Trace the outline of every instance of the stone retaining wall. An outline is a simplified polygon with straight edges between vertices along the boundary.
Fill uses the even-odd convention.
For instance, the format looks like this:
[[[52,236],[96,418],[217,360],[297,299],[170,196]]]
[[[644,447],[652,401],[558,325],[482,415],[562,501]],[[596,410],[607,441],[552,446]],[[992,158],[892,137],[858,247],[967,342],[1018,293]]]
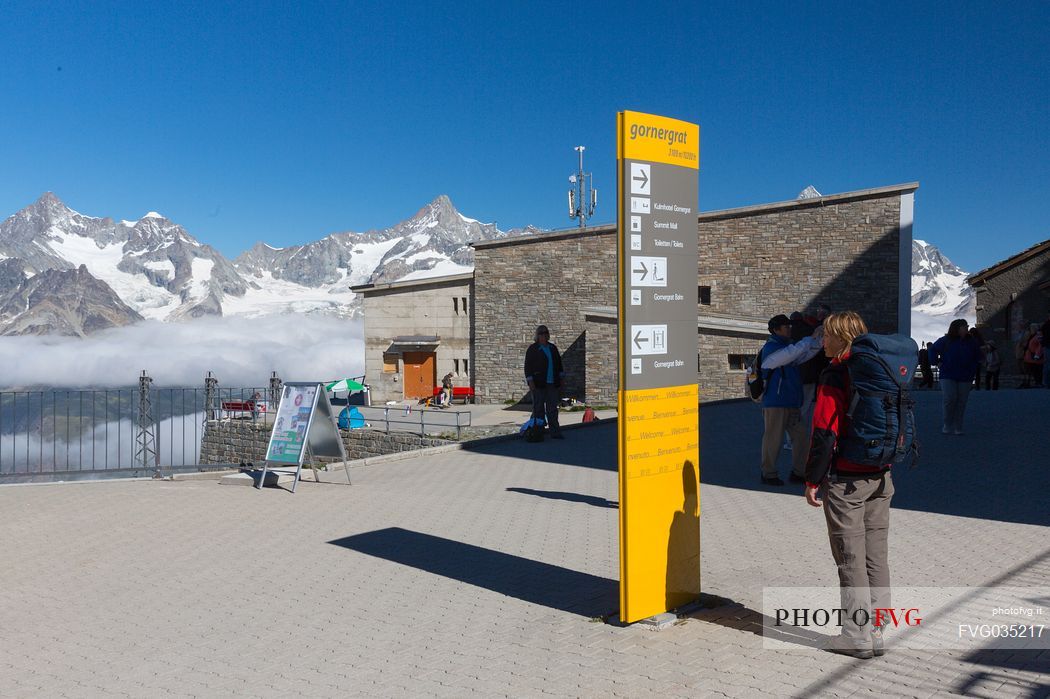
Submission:
[[[208,420],[202,441],[200,463],[204,465],[262,461],[270,436],[270,425],[260,422],[254,423],[249,420],[231,420],[223,422]],[[340,431],[348,458],[352,460],[449,444],[448,440],[431,437],[425,437],[405,432],[383,432],[365,428],[351,431]],[[318,458],[319,463],[334,459]]]

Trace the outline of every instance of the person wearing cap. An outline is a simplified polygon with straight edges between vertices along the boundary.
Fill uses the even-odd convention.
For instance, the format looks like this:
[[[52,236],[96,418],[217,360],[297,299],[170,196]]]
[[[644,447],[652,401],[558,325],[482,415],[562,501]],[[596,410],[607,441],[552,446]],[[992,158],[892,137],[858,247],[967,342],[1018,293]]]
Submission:
[[[814,357],[821,349],[823,340],[823,328],[817,328],[813,334],[795,343],[791,343],[791,320],[781,313],[770,319],[768,325],[770,336],[760,354],[765,389],[762,399],[764,426],[761,466],[761,480],[763,484],[781,486],[785,482],[778,476],[776,461],[785,432],[789,433],[792,443],[793,468],[790,478],[793,482],[804,482],[810,439],[806,422],[800,418],[803,401],[803,388],[799,366]]]
[[[556,346],[549,342],[550,333],[546,325],[539,325],[536,330],[534,343],[526,350],[524,368],[525,379],[531,392],[533,404],[532,418],[545,420],[552,438],[563,439],[558,420],[558,409],[559,391],[564,374],[561,356]]]

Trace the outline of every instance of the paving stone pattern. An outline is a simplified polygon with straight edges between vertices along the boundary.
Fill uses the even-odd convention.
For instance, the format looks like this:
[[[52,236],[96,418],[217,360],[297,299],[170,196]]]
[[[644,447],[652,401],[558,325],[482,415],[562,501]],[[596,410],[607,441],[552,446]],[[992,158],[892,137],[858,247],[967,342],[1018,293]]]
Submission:
[[[595,621],[617,608],[617,536],[615,424],[568,431],[565,442],[508,442],[354,469],[354,483],[302,483],[294,495],[277,489],[223,488],[213,482],[105,482],[0,487],[0,697],[178,696],[689,697],[933,696],[1044,697],[1050,690],[1050,654],[897,651],[875,660],[859,661],[807,649],[763,650],[757,613],[763,585],[835,585],[822,514],[808,507],[795,489],[758,487],[759,415],[752,405],[733,403],[702,408],[702,564],[708,607],[659,632]],[[1045,502],[1049,476],[1041,454],[1025,447],[1017,434],[1033,434],[1042,397],[1029,390],[971,397],[973,436],[947,437],[930,428],[939,417],[936,393],[919,396],[927,455],[923,467],[900,475],[890,535],[894,582],[899,585],[1045,585],[1050,576],[1050,541]]]

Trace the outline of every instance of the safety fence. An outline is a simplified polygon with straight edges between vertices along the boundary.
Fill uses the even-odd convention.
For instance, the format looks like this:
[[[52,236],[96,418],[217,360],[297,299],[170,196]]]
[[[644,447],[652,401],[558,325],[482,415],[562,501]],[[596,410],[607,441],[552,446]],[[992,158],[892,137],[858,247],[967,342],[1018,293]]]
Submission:
[[[471,427],[471,412],[467,410],[452,410],[437,408],[417,408],[405,405],[394,406],[357,406],[368,427],[386,432],[397,431],[417,432],[420,436],[440,434],[451,434],[454,430],[457,441],[461,438],[463,428]]]
[[[145,375],[136,389],[0,391],[0,482],[16,480],[88,478],[95,476],[163,475],[180,470],[197,470],[200,464],[200,446],[207,420],[232,419],[262,421],[277,407],[269,387],[223,388],[211,384],[203,388],[153,388]]]

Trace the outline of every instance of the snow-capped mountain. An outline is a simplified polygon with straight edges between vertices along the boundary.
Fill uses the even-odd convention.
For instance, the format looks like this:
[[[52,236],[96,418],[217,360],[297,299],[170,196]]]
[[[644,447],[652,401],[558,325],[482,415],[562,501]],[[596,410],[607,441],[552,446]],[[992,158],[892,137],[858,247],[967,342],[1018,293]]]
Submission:
[[[243,299],[233,300],[226,305],[227,312],[238,314],[263,314],[291,305],[293,310],[354,315],[359,307],[348,287],[368,283],[380,283],[468,272],[473,269],[473,251],[468,242],[540,232],[532,227],[502,232],[492,224],[484,224],[460,214],[444,194],[416,213],[413,217],[390,228],[359,233],[345,232],[335,233],[307,245],[279,249],[259,242],[234,260],[235,267],[252,285]]]
[[[72,210],[50,192],[0,224],[0,260],[12,261],[12,288],[47,271],[78,271],[61,284],[98,281],[137,316],[170,322],[207,315],[261,315],[284,312],[331,314],[346,317],[356,315],[359,305],[349,287],[360,284],[430,277],[470,271],[473,267],[471,241],[542,232],[531,227],[504,232],[460,214],[444,194],[420,210],[415,216],[390,228],[363,233],[337,232],[310,244],[280,249],[260,242],[232,262],[210,246],[201,243],[180,226],[152,211],[136,222],[90,217]],[[53,318],[52,331],[62,334],[81,334],[106,325],[101,320],[77,322],[47,314],[28,314],[15,325],[13,316],[0,319],[0,334],[19,332],[15,327],[32,327],[28,332],[47,332],[48,324],[40,319]],[[89,293],[102,308],[110,303],[94,284]],[[25,313],[44,298],[38,293],[26,299]],[[100,318],[112,317],[113,324],[123,324],[116,312],[101,314]],[[76,306],[86,313],[95,314],[86,307]],[[59,284],[58,276],[48,282]]]
[[[280,249],[260,242],[231,262],[211,246],[202,244],[181,227],[153,211],[134,222],[86,216],[70,209],[50,192],[0,224],[0,334],[48,333],[80,335],[144,318],[171,321],[210,315],[257,316],[283,312],[312,313],[353,317],[360,307],[350,286],[469,272],[474,267],[471,241],[543,233],[534,227],[503,231],[460,214],[445,195],[440,196],[409,219],[389,228],[361,233],[339,232],[305,245]],[[953,317],[975,318],[974,292],[965,282],[967,276],[931,245],[918,239],[913,242],[912,285],[913,337],[928,341],[942,335]],[[65,273],[40,276],[48,270]]]
[[[976,321],[975,292],[965,281],[969,275],[958,268],[933,245],[921,240],[912,240],[912,269],[911,274],[912,336],[918,341],[932,341],[943,335],[954,318],[966,318],[972,326]]]
[[[227,259],[216,250],[199,242],[182,228],[153,211],[137,221],[123,221],[85,216],[69,208],[49,191],[34,203],[0,223],[0,257],[21,260],[27,273],[31,275],[50,270],[74,270],[83,265],[91,276],[105,283],[129,306],[146,318],[173,320],[220,313],[223,300],[228,296],[243,296],[248,286]]]

